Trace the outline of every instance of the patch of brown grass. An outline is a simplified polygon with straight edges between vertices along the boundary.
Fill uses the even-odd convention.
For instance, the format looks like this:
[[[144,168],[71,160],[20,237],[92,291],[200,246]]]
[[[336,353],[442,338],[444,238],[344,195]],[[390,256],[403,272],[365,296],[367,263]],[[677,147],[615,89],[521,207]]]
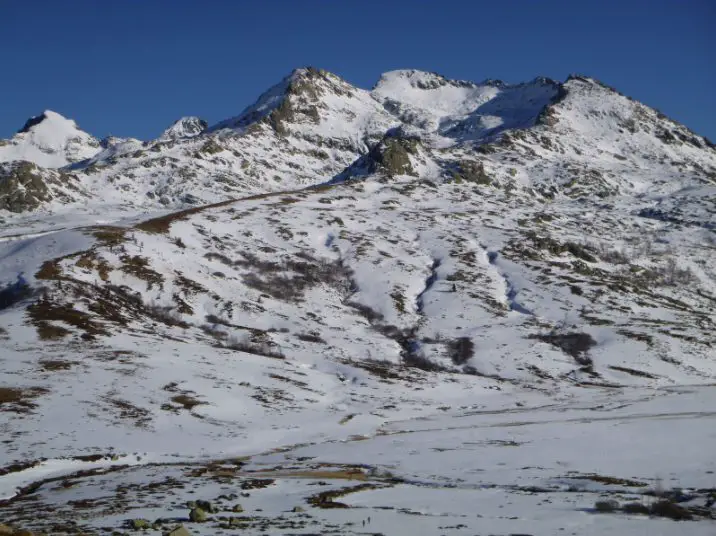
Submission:
[[[35,326],[40,340],[50,341],[53,340],[59,340],[71,334],[71,331],[65,328],[48,323],[44,321],[35,322]]]
[[[163,234],[168,233],[170,227],[174,222],[184,220],[194,214],[199,213],[207,209],[222,207],[230,204],[236,201],[234,199],[213,204],[201,206],[179,211],[163,216],[144,221],[136,225],[135,228],[148,233],[157,234]]]
[[[0,387],[0,411],[5,411],[17,413],[28,413],[37,406],[32,400],[50,391],[40,387],[24,388]]]
[[[308,503],[315,507],[322,508],[351,508],[347,504],[335,501],[336,498],[342,497],[353,493],[380,488],[382,486],[370,483],[360,484],[360,485],[322,492],[312,496],[307,499]]]
[[[124,255],[120,259],[122,263],[121,270],[123,272],[143,280],[149,284],[150,290],[154,284],[159,285],[163,283],[164,279],[163,275],[150,268],[149,267],[149,261],[147,258],[137,255],[132,256],[128,255]]]
[[[89,270],[96,270],[99,276],[102,281],[108,281],[110,273],[112,269],[108,262],[105,259],[97,257],[96,252],[92,250],[82,253],[79,259],[75,262],[75,266]]]
[[[223,207],[241,201],[249,201],[269,199],[274,197],[289,196],[294,194],[299,195],[303,192],[323,192],[341,186],[339,183],[338,185],[330,185],[312,186],[302,189],[290,191],[267,193],[229,200],[179,211],[163,216],[144,221],[136,225],[134,228],[148,233],[159,234],[168,233],[169,229],[174,222],[183,220],[195,214],[215,208]]]
[[[60,259],[53,259],[55,260],[46,261],[43,263],[38,271],[35,275],[36,279],[41,280],[51,280],[58,279],[62,276],[62,271],[59,264]]]
[[[44,340],[53,340],[62,338],[71,332],[65,328],[51,324],[51,322],[61,322],[74,327],[85,332],[85,338],[91,338],[97,335],[105,335],[109,334],[100,324],[92,320],[89,314],[75,309],[69,304],[58,304],[49,300],[43,299],[27,307],[28,314],[37,331],[40,338]]]
[[[76,362],[57,359],[52,360],[43,360],[38,363],[42,368],[45,371],[51,372],[67,370],[72,369],[70,368],[78,363]]]
[[[128,401],[123,399],[115,398],[110,396],[102,398],[108,405],[118,411],[119,417],[124,420],[133,420],[136,427],[141,428],[146,427],[152,419],[150,411],[139,407]]]
[[[261,471],[256,474],[269,475],[273,477],[280,478],[314,479],[323,480],[340,480],[363,481],[369,480],[366,475],[361,469],[347,469],[343,470],[316,470],[294,471]]]
[[[638,481],[622,478],[594,474],[590,475],[570,476],[570,478],[585,480],[589,480],[607,485],[617,485],[631,487],[646,487],[648,484]]]
[[[102,245],[109,246],[115,246],[123,243],[126,239],[127,230],[126,228],[110,226],[99,226],[91,229],[91,233]]]

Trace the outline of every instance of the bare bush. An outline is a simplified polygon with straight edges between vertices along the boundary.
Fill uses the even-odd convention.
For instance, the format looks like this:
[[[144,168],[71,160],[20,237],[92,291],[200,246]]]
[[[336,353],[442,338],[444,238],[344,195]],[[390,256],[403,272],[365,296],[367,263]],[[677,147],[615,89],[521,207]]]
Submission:
[[[303,296],[303,292],[307,286],[298,278],[294,278],[281,274],[267,274],[262,277],[260,277],[254,273],[250,273],[243,276],[243,281],[245,285],[271,297],[278,300],[287,301],[296,301]]]
[[[351,278],[352,272],[340,262],[330,262],[313,258],[305,252],[300,255],[298,259],[292,258],[284,259],[280,262],[264,261],[251,253],[243,252],[244,260],[238,261],[234,265],[253,269],[250,273],[243,275],[243,283],[275,299],[286,301],[296,301],[302,298],[307,289],[323,284],[338,289],[342,295],[348,295],[353,289]]]
[[[184,328],[188,328],[189,326],[186,322],[182,320],[181,315],[170,306],[163,306],[153,303],[145,307],[145,310],[150,317],[165,324],[172,326],[176,326]]]
[[[203,332],[217,339],[224,339],[229,336],[226,332],[219,328],[218,324],[210,324],[206,323],[208,324],[203,324],[200,328]]]
[[[447,343],[448,352],[451,359],[455,365],[463,365],[474,356],[474,350],[475,346],[472,340],[468,337],[461,337]]]
[[[381,322],[385,317],[379,312],[366,305],[357,302],[351,301],[346,303],[346,305],[354,309],[370,323]]]
[[[602,500],[596,502],[594,507],[597,512],[613,512],[618,510],[620,506],[618,501],[612,500]]]
[[[318,332],[312,332],[308,333],[300,333],[295,336],[302,341],[315,343],[326,344],[326,340],[322,338]]]
[[[632,260],[630,253],[627,249],[618,249],[610,247],[608,244],[601,242],[595,245],[591,243],[590,247],[596,251],[597,255],[602,261],[613,264],[629,264]]]
[[[593,362],[588,353],[591,348],[597,344],[595,340],[589,334],[580,332],[563,332],[559,330],[555,330],[550,333],[531,335],[530,338],[537,339],[550,344],[558,348],[572,357],[578,364],[586,369],[591,370],[593,366]]]
[[[216,260],[227,266],[233,266],[233,261],[226,256],[222,254],[210,252],[205,254],[204,257],[209,260]]]
[[[660,267],[658,270],[662,277],[664,284],[672,286],[694,282],[695,277],[692,271],[688,268],[684,269],[679,268],[677,261],[674,257],[669,257],[667,260],[665,265]]]
[[[215,324],[225,326],[231,326],[231,324],[226,320],[216,315],[212,314],[209,314],[205,316],[206,321],[211,324]]]
[[[285,355],[281,351],[276,349],[267,341],[255,341],[244,338],[239,338],[235,336],[229,336],[223,346],[224,348],[277,359],[285,359]]]

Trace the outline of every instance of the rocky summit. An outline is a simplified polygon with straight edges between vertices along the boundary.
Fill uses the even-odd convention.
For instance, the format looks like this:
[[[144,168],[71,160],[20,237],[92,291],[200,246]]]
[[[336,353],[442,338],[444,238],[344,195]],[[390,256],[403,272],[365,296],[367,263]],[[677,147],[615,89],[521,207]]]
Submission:
[[[713,448],[716,411],[716,149],[711,141],[595,79],[575,74],[563,82],[542,78],[519,84],[459,81],[412,69],[384,73],[371,90],[355,87],[329,71],[297,68],[242,111],[213,125],[193,115],[179,119],[154,140],[93,137],[57,113],[45,111],[0,145],[0,516],[9,534],[233,534],[556,534],[579,527],[578,534],[712,534],[716,516]]]

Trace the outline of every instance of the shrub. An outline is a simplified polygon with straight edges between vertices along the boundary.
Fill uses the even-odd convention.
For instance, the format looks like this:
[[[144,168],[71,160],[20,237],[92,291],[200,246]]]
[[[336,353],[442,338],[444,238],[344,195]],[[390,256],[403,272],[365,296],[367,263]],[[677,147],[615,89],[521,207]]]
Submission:
[[[289,301],[296,301],[302,297],[305,286],[299,278],[294,278],[284,275],[270,274],[266,275],[262,278],[253,273],[249,273],[242,278],[245,285],[271,297],[278,300]]]
[[[384,317],[380,312],[376,311],[370,307],[360,303],[353,301],[349,301],[345,304],[354,309],[362,316],[371,324],[382,321]]]
[[[231,326],[231,324],[226,320],[216,315],[213,314],[209,314],[205,316],[206,321],[211,324],[216,324],[226,326]]]
[[[223,254],[211,252],[205,254],[204,257],[208,260],[216,260],[227,266],[231,266],[234,264],[232,260]]]
[[[146,307],[146,310],[149,316],[154,319],[168,325],[181,327],[186,329],[190,326],[181,319],[181,315],[169,306],[161,306],[157,304],[151,304]]]
[[[312,332],[308,333],[300,333],[296,335],[297,339],[308,342],[324,344],[327,342],[316,332]]]
[[[543,334],[531,335],[530,338],[534,338],[553,345],[574,358],[579,365],[589,368],[593,367],[593,361],[588,355],[588,351],[597,344],[595,340],[589,334],[580,332],[568,332],[562,333],[557,331],[553,331],[547,334]]]
[[[685,508],[669,500],[661,500],[652,505],[650,512],[652,515],[669,518],[673,520],[691,520],[693,517],[691,513]]]
[[[461,337],[448,343],[448,352],[451,359],[455,365],[460,365],[464,364],[474,356],[474,342],[468,337]]]
[[[633,514],[649,514],[649,508],[643,504],[639,502],[635,502],[631,503],[623,504],[622,510],[624,513]]]
[[[603,500],[596,502],[594,507],[597,512],[613,512],[619,509],[619,503],[614,500]]]
[[[240,339],[234,336],[228,338],[223,347],[233,350],[240,351],[247,353],[278,359],[285,359],[285,355],[279,350],[274,349],[270,343],[266,341],[254,341],[247,339]]]

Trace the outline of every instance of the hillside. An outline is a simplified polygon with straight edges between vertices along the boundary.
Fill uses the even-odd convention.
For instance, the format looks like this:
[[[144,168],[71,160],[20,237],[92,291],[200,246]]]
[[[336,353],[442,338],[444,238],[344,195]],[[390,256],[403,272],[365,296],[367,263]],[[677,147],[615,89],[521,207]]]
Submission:
[[[588,77],[573,76],[563,83],[543,78],[520,84],[456,81],[414,70],[385,73],[371,91],[354,87],[332,73],[310,68],[296,70],[236,116],[211,126],[195,116],[179,119],[156,140],[95,139],[76,132],[41,139],[43,124],[75,125],[51,112],[3,145],[0,168],[0,431],[0,512],[10,525],[61,534],[133,531],[140,519],[157,535],[182,522],[194,535],[267,530],[280,534],[440,533],[547,534],[578,527],[581,534],[639,534],[647,521],[651,534],[711,534],[716,467],[712,459],[716,358],[716,153],[712,143],[659,113]],[[616,501],[607,515],[595,511],[596,501]],[[189,511],[198,507],[211,518],[200,524]],[[51,161],[36,147],[54,147]],[[654,490],[666,493],[666,506],[654,498]]]

